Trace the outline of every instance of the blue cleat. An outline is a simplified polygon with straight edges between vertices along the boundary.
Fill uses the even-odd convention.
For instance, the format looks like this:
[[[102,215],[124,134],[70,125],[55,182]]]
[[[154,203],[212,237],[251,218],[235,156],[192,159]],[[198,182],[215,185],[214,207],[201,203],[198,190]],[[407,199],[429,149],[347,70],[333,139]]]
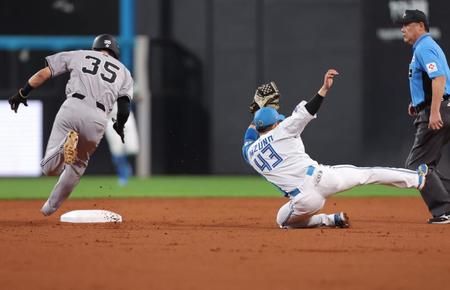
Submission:
[[[424,188],[426,181],[426,176],[428,173],[428,166],[425,164],[420,164],[418,168],[417,169],[417,173],[419,177],[419,184],[417,188],[418,190],[422,190]]]
[[[350,227],[349,219],[346,213],[342,212],[339,212],[334,214],[334,218],[335,226],[341,228],[346,228]]]

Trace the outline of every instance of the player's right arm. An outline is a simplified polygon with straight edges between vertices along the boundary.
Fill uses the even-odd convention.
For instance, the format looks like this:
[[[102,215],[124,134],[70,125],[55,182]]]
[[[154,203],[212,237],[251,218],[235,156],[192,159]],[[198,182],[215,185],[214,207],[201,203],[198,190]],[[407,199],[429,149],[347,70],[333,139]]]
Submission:
[[[34,89],[40,86],[53,76],[58,75],[67,71],[67,63],[70,57],[71,52],[62,52],[49,56],[47,56],[46,59],[47,66],[34,74],[27,82],[23,88],[19,89],[17,93],[13,96],[8,99],[11,109],[17,113],[18,108],[21,103],[28,107],[27,98],[30,92]]]
[[[28,83],[32,88],[36,88],[40,86],[44,83],[51,78],[52,74],[50,69],[48,66],[44,68],[35,73],[28,81]]]
[[[16,113],[20,104],[22,103],[26,106],[28,106],[27,102],[27,98],[30,92],[34,89],[40,86],[44,83],[49,79],[50,79],[52,75],[51,71],[49,67],[45,67],[34,74],[27,82],[23,88],[19,89],[17,93],[14,96],[10,97],[8,101],[10,105],[12,110]]]

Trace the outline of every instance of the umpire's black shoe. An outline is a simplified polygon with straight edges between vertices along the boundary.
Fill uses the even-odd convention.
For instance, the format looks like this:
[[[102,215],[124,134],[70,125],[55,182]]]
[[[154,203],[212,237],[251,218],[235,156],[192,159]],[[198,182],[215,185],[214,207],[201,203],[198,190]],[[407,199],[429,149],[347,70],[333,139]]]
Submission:
[[[429,224],[450,224],[450,214],[443,214],[443,215],[436,217],[430,218],[428,221]]]

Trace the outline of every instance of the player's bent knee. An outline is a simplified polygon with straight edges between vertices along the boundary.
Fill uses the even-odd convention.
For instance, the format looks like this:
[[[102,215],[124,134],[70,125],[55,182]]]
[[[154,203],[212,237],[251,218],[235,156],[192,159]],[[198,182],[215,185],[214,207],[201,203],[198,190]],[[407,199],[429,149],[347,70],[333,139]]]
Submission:
[[[322,196],[318,194],[304,194],[304,195],[297,198],[297,197],[292,200],[294,209],[297,214],[302,215],[310,215],[315,213],[321,210],[323,207],[325,203],[325,198]]]
[[[61,172],[62,171],[58,168],[59,169],[54,169],[47,167],[42,167],[42,171],[44,175],[49,176],[58,176]]]
[[[309,215],[296,215],[293,211],[289,213],[284,215],[282,214],[277,215],[277,223],[280,228],[290,228],[295,227],[295,225],[300,223],[306,220],[311,216]]]
[[[289,202],[285,204],[278,210],[276,221],[280,227],[284,227],[291,217],[294,211],[293,206],[294,205],[290,202]]]
[[[297,224],[308,219],[310,217],[322,209],[325,203],[325,198],[318,194],[304,194],[303,196],[299,196],[293,199],[289,202],[282,206],[278,212],[277,217],[277,223],[281,228],[285,228],[291,225]]]
[[[50,158],[48,159],[43,159],[40,164],[41,169],[43,174],[47,176],[57,176],[61,174],[64,168],[64,164],[60,162],[60,159],[56,158]]]

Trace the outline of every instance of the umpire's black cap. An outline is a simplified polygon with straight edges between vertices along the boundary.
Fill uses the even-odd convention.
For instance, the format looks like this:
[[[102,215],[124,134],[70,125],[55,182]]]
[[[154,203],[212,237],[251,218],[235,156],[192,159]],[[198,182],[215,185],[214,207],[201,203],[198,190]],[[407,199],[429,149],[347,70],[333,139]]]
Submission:
[[[426,29],[428,30],[429,24],[428,19],[425,13],[422,11],[415,9],[417,10],[405,10],[405,11],[401,19],[399,19],[395,22],[398,24],[402,24],[403,25],[415,22],[417,23],[422,22],[424,23]]]
[[[94,40],[92,45],[92,49],[95,50],[106,50],[110,52],[114,58],[118,59],[120,56],[120,48],[118,43],[116,39],[112,35],[106,34],[101,34],[103,35],[98,35]]]

